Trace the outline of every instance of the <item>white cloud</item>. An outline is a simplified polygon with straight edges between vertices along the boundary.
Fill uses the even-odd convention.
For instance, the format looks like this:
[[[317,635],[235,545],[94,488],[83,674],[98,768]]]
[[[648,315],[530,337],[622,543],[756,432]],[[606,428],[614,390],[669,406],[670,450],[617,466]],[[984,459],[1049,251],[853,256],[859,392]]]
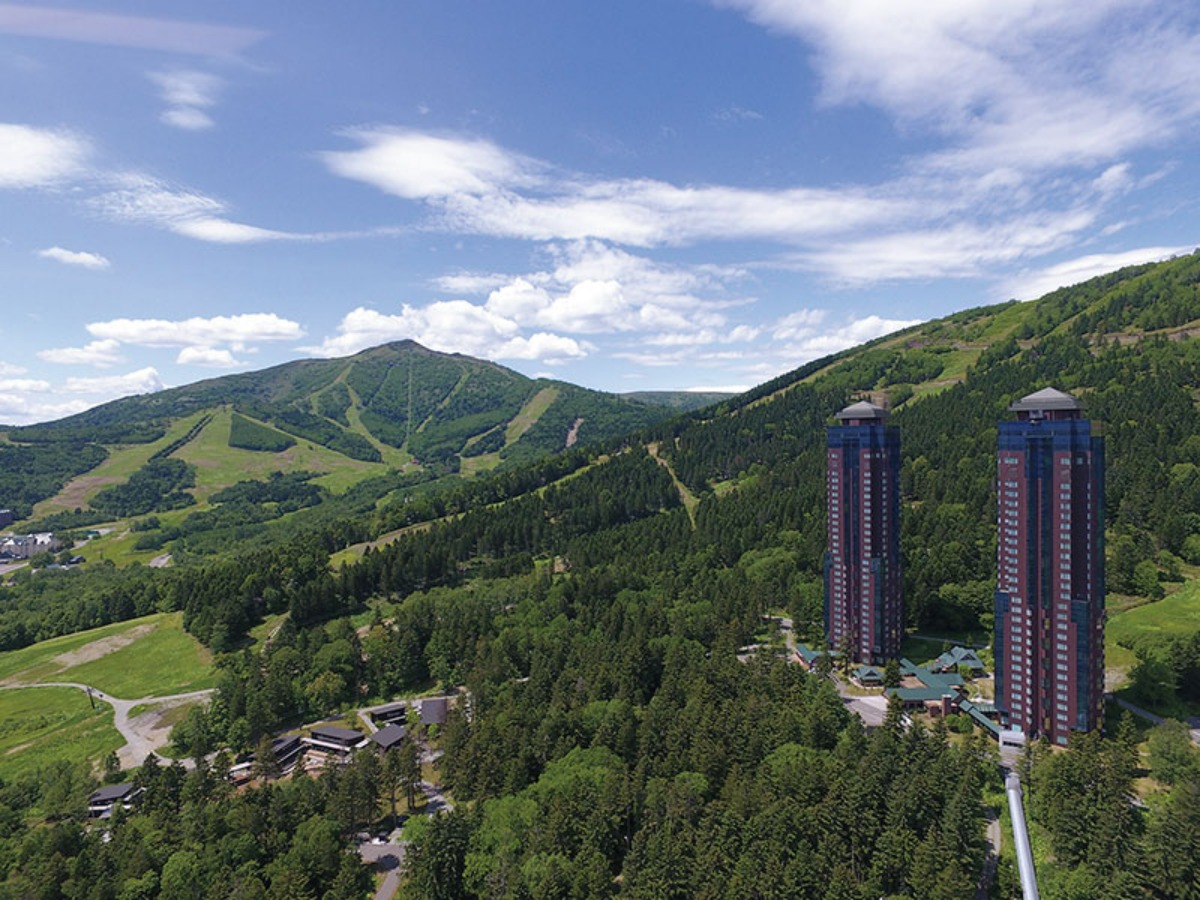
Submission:
[[[84,169],[90,155],[90,146],[86,140],[67,131],[37,128],[25,125],[0,123],[0,188],[24,188],[53,186],[79,175]]]
[[[1072,285],[1123,267],[1164,260],[1193,252],[1196,248],[1192,246],[1176,247],[1149,247],[1118,253],[1087,255],[1062,262],[1037,271],[1025,272],[1007,281],[1002,290],[1006,299],[1030,300],[1038,298],[1058,288]]]
[[[25,367],[0,361],[0,376],[10,376],[24,374],[28,371]]]
[[[195,191],[173,187],[149,176],[133,173],[116,177],[116,189],[101,194],[89,200],[91,207],[105,217],[114,221],[157,226],[187,237],[218,243],[251,243],[272,240],[296,240],[315,239],[309,235],[298,235],[260,228],[231,221],[224,217],[228,207],[223,202]]]
[[[60,386],[41,379],[0,379],[0,423],[20,425],[49,421],[78,413],[102,403],[127,396],[161,390],[164,386],[156,370],[148,367],[122,375],[85,378],[69,378]]]
[[[614,280],[598,281],[586,280],[572,286],[569,292],[552,300],[550,304],[537,312],[536,321],[567,331],[583,333],[594,333],[631,330],[634,326],[630,319],[630,308],[625,298],[620,284]]]
[[[236,54],[266,36],[266,32],[254,29],[165,19],[92,12],[77,8],[62,8],[2,3],[0,7],[0,33],[118,46],[134,47],[176,53],[216,56]]]
[[[759,191],[728,187],[682,187],[647,179],[601,180],[554,172],[551,166],[480,139],[395,130],[349,132],[362,145],[358,150],[325,152],[320,156],[333,174],[363,182],[403,199],[428,201],[448,230],[545,241],[595,238],[638,246],[678,245],[704,240],[765,239],[792,242],[818,235],[842,232],[864,224],[894,220],[906,211],[906,204],[865,189],[796,188],[778,191]]]
[[[869,0],[852,3],[850,22],[837,19],[838,4],[821,0],[800,11],[775,0],[733,3],[763,22],[800,34],[824,50],[819,60],[829,102],[870,102],[944,140],[927,154],[910,159],[891,180],[832,188],[799,186],[755,190],[721,185],[676,185],[645,178],[605,179],[564,172],[480,138],[383,129],[349,132],[360,148],[321,154],[330,171],[425,205],[432,215],[428,227],[456,233],[505,237],[587,248],[576,265],[590,265],[600,272],[529,273],[519,277],[529,286],[498,282],[494,274],[461,273],[438,280],[439,288],[456,294],[493,290],[492,307],[518,316],[520,323],[590,333],[647,326],[634,316],[654,312],[631,293],[612,244],[651,248],[734,241],[764,241],[793,248],[792,260],[842,286],[898,279],[981,276],[1080,242],[1113,200],[1146,183],[1119,154],[1144,145],[1156,129],[1141,117],[1158,113],[1155,104],[1121,102],[1109,109],[1105,91],[1080,92],[1069,72],[1055,70],[1054,91],[1042,95],[1021,67],[1027,53],[979,3],[916,13],[917,24],[899,25],[901,46],[888,49],[881,62],[874,55],[889,37],[871,18],[877,13],[889,22],[909,15]],[[608,296],[609,325],[593,314],[588,322],[575,321],[572,309],[586,309],[592,286],[573,302],[559,302],[567,291],[586,282],[617,281],[622,292]],[[1052,28],[1071,15],[1061,6],[1038,12],[1032,25],[1021,18],[1018,30],[1057,42]],[[982,82],[960,87],[938,65],[946,58]],[[1083,180],[1058,180],[1054,169],[1066,166],[1093,168],[1096,174]],[[1108,15],[1094,10],[1070,23],[1073,30]],[[899,67],[902,84],[892,84],[887,64]],[[1200,117],[1200,88],[1180,87],[1195,94],[1195,114]],[[999,18],[1005,27],[1020,18],[1007,10]],[[641,259],[639,279],[648,275],[652,265]],[[1180,98],[1169,105],[1183,111],[1190,103]],[[526,303],[525,318],[509,304]]]
[[[291,234],[230,221],[222,218],[198,217],[175,221],[170,229],[181,235],[214,243],[231,244],[253,243],[277,240],[297,240],[310,239],[310,236]]]
[[[786,317],[777,326],[776,338],[782,342],[781,353],[788,361],[788,367],[797,366],[825,356],[918,324],[923,320],[917,319],[908,320],[888,319],[874,314],[852,320],[838,327],[822,329],[814,327],[809,333]]]
[[[509,152],[486,140],[457,138],[399,129],[349,131],[346,135],[363,145],[357,150],[324,152],[320,156],[332,172],[343,177],[364,182],[385,192],[406,199],[440,198],[460,194],[490,194],[503,188],[534,183],[537,163]]]
[[[814,334],[827,315],[826,311],[818,309],[802,309],[783,316],[775,325],[772,334],[773,339],[777,341],[790,341],[804,338]]]
[[[184,320],[138,319],[123,318],[102,322],[88,323],[87,330],[94,336],[136,345],[156,347],[197,347],[210,348],[222,344],[230,344],[235,350],[254,343],[266,341],[294,340],[304,336],[304,331],[297,322],[282,318],[273,313],[253,313],[230,316],[194,317]]]
[[[560,183],[556,195],[545,197],[523,196],[513,192],[448,196],[440,208],[445,226],[455,231],[543,241],[595,238],[639,247],[678,246],[704,241],[763,240],[797,244],[820,236],[842,233],[861,227],[896,221],[912,211],[905,203],[866,189],[795,188],[773,191],[720,187],[682,187],[645,179],[639,180]]]
[[[131,395],[149,393],[161,390],[164,386],[156,369],[151,366],[124,375],[92,377],[76,377],[67,379],[61,391],[67,393],[103,396],[105,400]]]
[[[49,391],[51,387],[50,383],[46,381],[37,379],[22,379],[6,378],[0,380],[0,392],[42,392]]]
[[[1097,211],[1083,207],[1062,212],[1038,212],[993,223],[961,221],[924,230],[902,231],[829,244],[796,257],[799,267],[822,273],[840,285],[859,285],[881,281],[920,278],[981,276],[994,267],[1049,253],[1074,243],[1096,221]]]
[[[461,300],[436,302],[423,307],[403,306],[400,314],[392,315],[361,307],[349,312],[339,324],[336,335],[328,338],[319,346],[306,349],[322,357],[343,356],[388,341],[411,339],[435,350],[493,359],[538,359],[549,362],[586,356],[590,346],[568,337],[540,332],[527,337],[520,334],[517,323],[483,307]]]
[[[880,0],[810,0],[801,4],[779,0],[713,0],[719,5],[738,9],[754,22],[796,37],[808,47],[822,86],[822,100],[829,105],[871,104],[894,116],[904,128],[932,131],[952,144],[927,162],[959,169],[1019,168],[1025,171],[1102,164],[1136,148],[1163,144],[1193,120],[1200,107],[1200,60],[1193,18],[1173,4],[1152,5],[1138,0],[1100,0],[1082,6],[1070,0],[1018,0],[1000,5],[976,1],[898,4]]]
[[[28,394],[5,391],[0,393],[0,423],[15,425],[24,425],[54,420],[81,412],[95,404],[80,399],[72,400],[48,399],[39,392],[32,392]]]
[[[213,368],[230,368],[237,367],[244,364],[234,358],[230,350],[207,347],[190,346],[182,348],[175,362],[182,365],[194,365]]]
[[[110,267],[110,261],[100,254],[83,251],[72,251],[55,246],[38,251],[38,257],[54,260],[64,264],[95,270],[106,269]]]
[[[148,76],[159,86],[161,98],[169,105],[161,118],[164,123],[185,130],[202,130],[213,127],[214,123],[206,110],[215,105],[217,95],[222,85],[222,80],[213,74],[192,70],[174,70],[166,72],[153,72]]]
[[[119,342],[110,338],[89,342],[86,346],[77,348],[55,348],[38,351],[37,356],[44,361],[58,364],[75,365],[93,365],[99,367],[106,367],[125,361],[119,350]]]
[[[436,288],[443,292],[453,294],[481,294],[502,287],[510,281],[510,276],[502,274],[457,273],[457,274],[441,276],[435,279],[433,283]]]
[[[170,185],[158,179],[139,173],[124,173],[110,178],[111,189],[91,198],[87,203],[98,214],[113,221],[148,225],[165,229],[179,235],[212,243],[227,244],[243,244],[276,241],[322,242],[367,237],[388,236],[402,233],[402,228],[382,227],[363,230],[302,233],[275,230],[233,221],[226,216],[230,208],[223,201],[189,189]]]
[[[592,348],[586,342],[582,343],[568,337],[542,332],[538,332],[527,338],[521,337],[513,338],[502,346],[495,356],[500,359],[539,360],[549,364],[553,364],[586,357]]]
[[[672,339],[694,343],[701,333],[715,339],[715,332],[726,330],[727,319],[721,310],[731,302],[702,295],[724,294],[727,283],[745,278],[743,270],[708,266],[675,267],[630,254],[595,241],[579,241],[550,247],[554,268],[515,277],[489,293],[485,308],[527,326],[585,334],[670,332],[671,338],[661,335],[654,339],[660,342]]]
[[[210,115],[201,109],[193,107],[172,107],[164,111],[159,118],[163,123],[182,130],[193,131],[207,130],[214,126],[215,122]]]
[[[761,120],[763,116],[757,111],[736,106],[730,106],[716,111],[713,115],[714,120],[727,124]]]

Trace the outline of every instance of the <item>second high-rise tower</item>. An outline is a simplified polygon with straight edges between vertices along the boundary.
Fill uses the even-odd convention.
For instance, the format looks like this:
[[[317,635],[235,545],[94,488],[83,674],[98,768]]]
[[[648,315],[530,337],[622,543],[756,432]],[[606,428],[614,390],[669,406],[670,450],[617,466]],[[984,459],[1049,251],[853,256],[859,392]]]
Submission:
[[[1043,734],[1056,744],[1067,744],[1071,731],[1088,731],[1102,724],[1104,680],[1104,440],[1095,434],[1075,398],[1051,387],[1023,397],[1011,407],[1017,419],[1000,423],[998,443],[998,563],[994,634],[996,703],[1010,727],[1032,738]]]

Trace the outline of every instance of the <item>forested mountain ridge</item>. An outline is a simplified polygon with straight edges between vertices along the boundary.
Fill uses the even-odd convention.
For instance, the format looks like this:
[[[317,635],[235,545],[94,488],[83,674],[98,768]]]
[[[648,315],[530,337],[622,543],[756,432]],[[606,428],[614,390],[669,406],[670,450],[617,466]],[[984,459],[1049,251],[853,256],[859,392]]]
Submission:
[[[91,521],[165,511],[173,506],[156,504],[154,491],[133,487],[140,500],[93,503],[100,488],[120,488],[146,464],[171,457],[199,468],[200,483],[167,485],[203,498],[232,484],[227,475],[305,469],[335,490],[390,469],[444,473],[517,465],[582,441],[588,443],[644,426],[672,413],[665,405],[638,402],[545,379],[530,379],[502,366],[460,355],[436,353],[408,340],[369,349],[349,358],[295,361],[257,372],[229,375],[155,393],[121,399],[52,423],[2,429],[0,448],[0,507],[12,508],[19,518],[93,507]]]

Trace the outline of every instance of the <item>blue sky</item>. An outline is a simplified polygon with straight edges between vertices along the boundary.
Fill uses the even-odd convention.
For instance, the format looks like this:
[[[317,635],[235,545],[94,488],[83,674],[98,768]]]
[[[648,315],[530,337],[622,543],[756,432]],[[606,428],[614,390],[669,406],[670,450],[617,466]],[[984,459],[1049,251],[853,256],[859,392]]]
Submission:
[[[69,6],[0,3],[0,423],[51,420],[110,398],[310,356],[342,356],[385,341],[411,337],[435,349],[491,358],[520,371],[607,390],[746,388],[827,353],[921,320],[1012,297],[1026,299],[1125,264],[1190,252],[1197,246],[1197,127],[1200,123],[1200,10],[1188,2],[977,0],[610,0],[606,4],[432,0],[346,4],[211,0],[203,5],[120,0]]]

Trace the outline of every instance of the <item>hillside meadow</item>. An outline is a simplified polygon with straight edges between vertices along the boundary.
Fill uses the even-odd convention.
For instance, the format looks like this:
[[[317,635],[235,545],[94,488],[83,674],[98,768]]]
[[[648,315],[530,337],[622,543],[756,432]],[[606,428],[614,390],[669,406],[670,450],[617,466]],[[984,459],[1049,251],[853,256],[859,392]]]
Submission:
[[[99,704],[93,708],[84,692],[71,688],[24,688],[0,690],[0,782],[9,781],[32,773],[44,766],[60,760],[71,762],[88,761],[97,762],[126,742],[113,726],[113,711],[107,704]]]
[[[165,613],[148,616],[48,640],[25,648],[0,654],[0,686],[19,686],[47,682],[71,682],[85,684],[122,699],[165,696],[208,688],[215,685],[211,652],[183,630],[181,613]]]

